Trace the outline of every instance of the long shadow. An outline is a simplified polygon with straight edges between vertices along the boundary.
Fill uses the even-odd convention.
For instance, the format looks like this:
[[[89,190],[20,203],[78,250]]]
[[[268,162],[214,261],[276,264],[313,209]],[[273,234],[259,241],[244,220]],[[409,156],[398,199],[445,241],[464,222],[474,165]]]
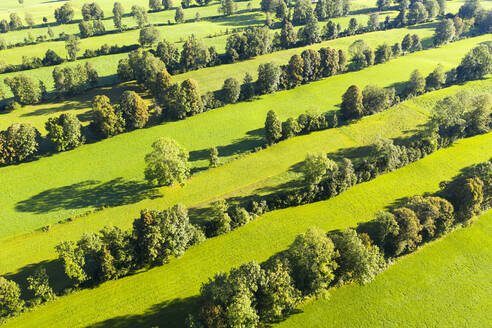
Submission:
[[[104,328],[109,327],[118,328],[153,327],[181,327],[185,326],[185,321],[188,314],[197,312],[199,308],[198,297],[193,297],[173,299],[172,301],[166,301],[159,304],[156,304],[149,308],[142,314],[121,316],[109,319],[85,327],[89,328]]]
[[[260,24],[264,23],[265,20],[263,16],[259,13],[250,13],[250,14],[231,17],[222,17],[214,19],[212,21],[224,26],[236,26],[253,25]]]
[[[260,128],[246,132],[247,136],[245,138],[237,139],[232,143],[228,145],[224,146],[218,146],[217,148],[220,157],[227,157],[235,155],[239,155],[246,152],[250,151],[256,148],[264,145],[264,129]],[[208,157],[209,149],[200,149],[202,150],[191,151],[189,155],[190,161],[206,160]]]
[[[112,207],[135,203],[145,199],[155,199],[163,196],[156,189],[152,189],[145,183],[141,181],[128,181],[120,177],[104,183],[93,180],[88,180],[63,187],[50,189],[42,192],[26,200],[21,201],[16,204],[16,211],[29,212],[40,214],[65,209],[80,209],[88,207],[98,208],[103,207]]]
[[[18,284],[21,289],[23,299],[28,300],[35,296],[27,288],[27,278],[32,275],[40,268],[44,267],[49,277],[49,283],[51,287],[56,294],[60,294],[66,288],[71,287],[72,284],[67,277],[64,272],[63,264],[57,260],[52,260],[48,261],[44,261],[27,265],[14,273],[9,273],[2,275],[7,279],[14,281]]]

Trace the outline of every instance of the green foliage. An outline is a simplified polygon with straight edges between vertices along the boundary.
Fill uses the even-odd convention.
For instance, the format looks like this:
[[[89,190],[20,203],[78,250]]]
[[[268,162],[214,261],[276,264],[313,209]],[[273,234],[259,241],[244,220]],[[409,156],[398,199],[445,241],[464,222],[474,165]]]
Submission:
[[[22,74],[12,77],[8,77],[4,79],[4,83],[9,87],[16,101],[21,104],[35,104],[40,102],[42,98],[42,92],[39,81],[35,81],[32,77]]]
[[[80,41],[78,37],[71,34],[65,42],[65,48],[67,52],[69,60],[72,61],[76,60],[77,56],[77,54],[80,50]]]
[[[375,64],[378,64],[383,63],[387,61],[391,58],[392,50],[389,45],[388,45],[385,43],[376,48],[375,54],[375,58],[374,60]]]
[[[441,21],[435,31],[434,37],[433,40],[435,46],[437,46],[448,43],[449,42],[453,39],[456,33],[455,24],[454,26],[453,20],[449,19],[444,19],[446,20]]]
[[[248,73],[246,73],[244,78],[243,83],[241,86],[240,99],[244,100],[248,100],[252,99],[255,95],[255,90],[252,76]]]
[[[472,177],[470,178],[461,178],[448,182],[441,183],[442,193],[443,197],[449,201],[454,207],[457,217],[460,222],[465,222],[481,212],[481,206],[483,202],[484,198],[483,188],[484,184],[480,178],[476,177]]]
[[[282,125],[275,111],[271,110],[267,113],[267,116],[265,122],[265,136],[268,144],[273,144],[281,139],[282,135]]]
[[[407,85],[407,94],[409,95],[416,96],[421,94],[424,93],[426,85],[426,81],[418,69],[417,69],[412,72],[410,79]]]
[[[307,21],[305,26],[299,30],[298,35],[298,39],[304,44],[311,44],[320,42],[321,38],[320,37],[320,33],[319,28],[318,21],[315,15],[311,12],[307,17]]]
[[[231,229],[231,219],[227,211],[228,211],[229,207],[225,200],[222,199],[217,201],[212,204],[211,213],[208,231],[207,235],[216,236],[229,232]]]
[[[190,170],[188,160],[189,154],[181,145],[171,138],[161,137],[152,144],[153,151],[145,156],[146,167],[145,170],[145,177],[149,184],[166,185],[171,185],[176,182],[183,184],[190,174]]]
[[[218,167],[220,164],[219,152],[218,151],[216,147],[214,147],[209,150],[209,167],[214,168]]]
[[[67,24],[71,22],[73,18],[74,14],[74,10],[71,2],[68,2],[59,8],[55,9],[54,14],[57,23],[60,24]]]
[[[363,95],[361,89],[356,85],[351,85],[347,90],[342,97],[342,101],[340,109],[342,117],[347,120],[361,118],[363,115]]]
[[[113,15],[113,20],[115,28],[122,32],[123,29],[122,18],[124,13],[124,9],[121,3],[119,2],[115,2],[113,6],[113,11],[112,9]]]
[[[237,79],[233,78],[229,78],[224,81],[224,82],[223,86],[221,90],[221,97],[223,102],[227,104],[228,103],[234,103],[238,100],[240,95],[241,87]]]
[[[232,0],[221,0],[220,3],[220,7],[218,8],[218,12],[225,16],[229,16],[233,14],[234,14],[237,9],[237,7],[236,3]]]
[[[460,64],[457,68],[457,77],[458,81],[462,82],[472,80],[480,79],[492,71],[492,55],[490,49],[485,45],[480,45],[471,50],[462,60]]]
[[[185,42],[182,49],[181,54],[180,60],[181,68],[186,71],[190,70],[194,70],[205,67],[209,63],[210,59],[210,53],[201,40],[197,38],[192,34]]]
[[[291,276],[297,289],[299,289],[303,295],[311,295],[319,293],[327,289],[334,278],[334,271],[337,267],[335,259],[339,256],[334,249],[334,245],[331,239],[327,237],[325,232],[316,228],[310,228],[303,234],[298,235],[287,251],[287,257],[290,263],[292,271]]]
[[[54,299],[55,295],[52,289],[49,284],[49,277],[44,267],[41,267],[35,271],[33,275],[29,276],[27,279],[28,286],[28,290],[32,291],[35,297],[37,297],[45,301],[49,301]]]
[[[55,67],[52,74],[55,89],[62,94],[70,96],[80,94],[89,88],[95,86],[98,80],[98,74],[90,62],[86,62],[86,65],[79,64],[71,66]]]
[[[162,264],[167,262],[170,256],[179,257],[183,255],[186,249],[192,245],[192,241],[196,232],[196,228],[189,222],[188,212],[185,206],[178,204],[171,208],[163,211],[151,210],[142,210],[140,218],[135,220],[133,224],[133,236],[139,263],[141,265],[149,265]]]
[[[0,131],[0,165],[8,165],[25,161],[30,159],[38,152],[38,144],[37,140],[39,134],[35,128],[28,124],[13,124],[5,131]]]
[[[47,138],[48,138],[58,152],[74,149],[82,144],[84,142],[81,131],[81,124],[76,115],[72,113],[68,113],[66,114],[62,114],[58,117],[50,117],[46,123],[45,127],[48,132]]]
[[[23,307],[23,302],[20,297],[21,293],[18,284],[12,281],[8,280],[3,277],[0,277],[0,318],[5,316],[9,316],[21,311]]]
[[[365,115],[378,113],[387,109],[393,104],[395,96],[395,91],[393,88],[388,90],[372,85],[367,85],[362,92],[363,100],[363,104]]]
[[[125,127],[125,122],[119,109],[114,107],[111,103],[109,98],[103,95],[98,95],[93,99],[92,103],[92,107],[94,118],[94,125],[97,130],[103,137],[107,138],[118,134],[124,131]]]
[[[304,175],[304,180],[308,186],[316,184],[320,182],[322,178],[326,175],[330,175],[337,170],[337,164],[328,158],[325,153],[308,153],[302,167],[302,171]]]
[[[411,210],[407,208],[399,208],[392,211],[399,228],[398,233],[395,237],[393,246],[395,255],[400,255],[406,252],[413,252],[417,246],[422,240],[421,230],[423,228],[418,218],[415,213]]]
[[[268,63],[258,65],[258,78],[256,83],[259,93],[264,94],[273,93],[277,91],[279,86],[281,70],[280,70],[279,66],[272,62]]]
[[[149,0],[149,8],[154,11],[157,11],[162,10],[163,5],[162,4],[161,0]]]
[[[82,6],[81,10],[83,19],[86,21],[95,20],[100,20],[104,18],[104,14],[102,10],[99,5],[95,2],[91,2],[93,3],[86,3]]]
[[[177,48],[173,43],[164,39],[158,43],[156,50],[156,55],[164,64],[167,70],[171,73],[179,68],[180,54]]]
[[[280,34],[280,44],[282,48],[287,49],[294,47],[297,41],[297,35],[291,22],[287,20],[283,22],[283,23]]]
[[[140,29],[148,25],[149,21],[148,20],[148,15],[147,11],[144,7],[136,5],[133,5],[131,9],[131,13],[133,17],[136,21],[138,26]]]
[[[373,280],[376,275],[385,267],[385,261],[377,246],[369,245],[366,246],[357,234],[355,230],[349,228],[337,233],[329,234],[332,240],[339,257],[335,260],[338,265],[335,271],[336,280],[340,283],[354,281],[360,284],[365,284]]]
[[[425,87],[426,91],[432,91],[440,89],[445,82],[446,78],[442,65],[438,65],[434,71],[433,71],[426,77],[425,82]]]
[[[43,58],[42,62],[44,66],[49,66],[61,64],[63,61],[63,60],[57,53],[50,49],[48,49],[45,54],[44,58]]]
[[[141,128],[145,126],[149,118],[148,107],[144,100],[136,93],[133,91],[126,91],[121,95],[120,105],[120,109],[124,120],[126,124],[126,129],[134,129]]]
[[[183,23],[184,21],[184,12],[182,7],[180,6],[176,8],[175,15],[175,22],[178,23]]]
[[[139,38],[139,42],[143,47],[148,46],[152,46],[156,43],[157,43],[160,38],[160,32],[153,26],[146,26],[141,28]]]

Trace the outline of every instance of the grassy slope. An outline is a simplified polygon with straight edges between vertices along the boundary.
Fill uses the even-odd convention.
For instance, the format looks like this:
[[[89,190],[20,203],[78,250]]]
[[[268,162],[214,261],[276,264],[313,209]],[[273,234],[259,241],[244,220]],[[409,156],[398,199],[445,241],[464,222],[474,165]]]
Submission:
[[[235,27],[243,27],[263,23],[264,15],[259,12],[234,15],[229,17],[220,18],[209,21],[205,21],[176,25],[158,27],[162,37],[170,41],[178,42],[193,34],[199,37],[206,37],[203,41],[206,46],[214,46],[219,53],[224,53],[228,35],[209,37]],[[4,61],[11,64],[18,64],[22,62],[23,55],[43,57],[47,49],[54,50],[63,57],[67,57],[64,42],[60,41],[9,49],[2,51]],[[127,45],[138,43],[139,31],[135,30],[123,33],[94,37],[81,40],[81,56],[86,48],[95,49],[106,43],[110,45],[116,44]],[[105,84],[112,82],[116,83],[116,72],[118,61],[122,58],[127,57],[126,53],[103,56],[78,61],[82,62],[89,61],[94,65]],[[54,67],[44,67],[23,72],[43,81],[47,87],[48,91],[52,90],[52,81],[51,74]],[[332,19],[345,28],[352,17],[363,23],[367,20],[368,14],[360,14]],[[19,72],[0,74],[2,78],[19,74]],[[394,11],[388,11],[384,14],[393,17],[398,13]],[[272,37],[280,30],[271,30]],[[61,66],[73,65],[73,62],[61,64]],[[320,22],[319,26],[324,26],[327,22]],[[181,45],[177,45],[179,50]]]
[[[374,213],[403,197],[435,191],[440,181],[451,178],[460,172],[461,168],[489,159],[492,155],[492,133],[463,140],[449,148],[441,150],[417,162],[394,172],[381,176],[370,182],[361,184],[330,200],[278,211],[271,212],[241,228],[225,235],[211,239],[191,249],[180,260],[172,260],[169,264],[136,275],[105,283],[94,289],[81,291],[55,301],[11,321],[5,327],[28,327],[34,324],[38,327],[63,326],[78,327],[87,326],[99,322],[97,326],[138,327],[148,327],[159,324],[168,327],[182,327],[184,315],[194,306],[191,298],[198,293],[201,284],[218,271],[224,271],[250,260],[262,261],[273,254],[286,248],[296,235],[304,231],[311,226],[317,226],[326,230],[337,229],[349,226],[355,226],[357,222],[365,221],[373,217]]]
[[[404,327],[488,327],[492,321],[490,306],[492,302],[492,283],[489,276],[492,271],[492,248],[483,246],[492,245],[492,210],[479,217],[471,227],[455,231],[440,240],[427,245],[415,253],[403,258],[372,282],[365,286],[350,285],[333,291],[329,300],[318,300],[310,302],[301,308],[302,313],[294,315],[275,327]]]
[[[234,76],[241,81],[247,71],[256,78],[259,64],[272,61],[278,64],[286,64],[293,54],[300,53],[304,50],[310,48],[317,49],[321,47],[328,46],[339,49],[347,50],[351,43],[362,36],[354,36],[325,42],[311,46],[277,52],[245,61],[198,70],[174,76],[176,83],[188,78],[196,79],[202,93],[219,89],[226,78]],[[16,122],[28,122],[43,131],[44,124],[48,117],[68,112],[72,112],[78,115],[81,120],[85,121],[89,118],[87,113],[90,109],[90,102],[95,94],[108,94],[116,103],[121,92],[122,85],[92,90],[81,96],[74,98],[30,106],[26,106],[19,110],[13,112],[0,114],[0,129],[4,129]],[[427,26],[419,29],[402,29],[370,33],[363,35],[366,42],[374,47],[384,42],[391,43],[399,41],[409,32],[419,34],[421,38],[429,38],[433,32],[433,27]],[[95,63],[93,59],[81,60],[82,64],[88,60],[96,64],[98,71],[107,71],[112,76],[117,63],[112,56],[105,56]],[[51,69],[44,68],[28,72],[35,77],[40,73],[40,78],[51,79]],[[117,56],[127,56],[125,53]],[[218,40],[214,38],[209,40]],[[114,75],[111,79],[115,79]],[[51,85],[50,81],[47,85]]]
[[[183,121],[170,123],[121,135],[95,144],[85,145],[73,151],[58,154],[32,162],[0,169],[0,183],[4,188],[0,201],[3,210],[2,219],[5,229],[0,234],[0,238],[18,233],[27,232],[99,205],[113,204],[117,201],[136,203],[135,187],[142,189],[141,181],[144,164],[143,157],[149,150],[150,144],[159,136],[167,135],[174,138],[192,152],[192,165],[197,168],[206,166],[206,149],[215,146],[222,146],[222,154],[232,156],[262,143],[261,138],[265,115],[269,109],[275,108],[282,119],[302,113],[306,110],[325,111],[334,108],[349,85],[363,81],[385,86],[405,78],[417,65],[425,75],[441,62],[445,68],[453,67],[468,49],[484,39],[484,37],[453,44],[447,47],[410,55],[361,71],[336,76],[291,90],[269,95],[251,103],[239,103],[193,117]],[[423,121],[402,121],[403,126],[410,129]],[[264,178],[272,174],[267,165],[258,171]],[[280,165],[293,165],[292,159],[282,156],[282,160],[278,161]],[[390,125],[382,135],[400,134]],[[222,190],[233,189],[237,185],[227,182]],[[121,177],[125,179],[116,186],[109,182]],[[303,156],[309,147],[297,146],[303,151],[296,156]],[[163,188],[160,192],[169,193],[169,188]],[[121,193],[111,198],[116,191]],[[375,137],[373,130],[369,136]],[[239,114],[243,119],[237,120]]]

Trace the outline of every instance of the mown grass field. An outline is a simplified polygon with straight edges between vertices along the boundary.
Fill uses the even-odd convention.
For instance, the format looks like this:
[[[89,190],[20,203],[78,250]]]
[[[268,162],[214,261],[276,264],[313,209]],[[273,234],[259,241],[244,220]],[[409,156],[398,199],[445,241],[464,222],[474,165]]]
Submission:
[[[77,240],[84,232],[97,231],[106,225],[117,225],[125,229],[129,227],[141,208],[165,208],[181,202],[189,206],[196,206],[218,197],[246,196],[265,193],[287,183],[291,183],[301,176],[294,168],[304,157],[307,151],[328,151],[333,159],[349,155],[347,151],[374,141],[378,136],[391,137],[398,137],[419,124],[424,123],[430,107],[419,107],[419,102],[428,104],[444,96],[464,89],[474,92],[490,90],[492,86],[487,87],[481,83],[475,83],[464,88],[452,88],[414,99],[411,104],[407,103],[379,115],[369,117],[356,124],[338,129],[329,130],[291,139],[255,154],[250,155],[216,169],[207,171],[192,178],[183,188],[179,187],[162,189],[160,198],[144,200],[138,203],[106,209],[93,215],[77,219],[69,223],[53,226],[48,233],[36,232],[0,242],[0,273],[14,272],[33,263],[55,258],[54,247],[62,240],[68,239]],[[74,197],[72,192],[66,196],[73,196],[76,202],[84,198],[102,197],[102,201],[108,201],[102,193],[108,189],[88,189],[79,191]],[[61,195],[55,194],[56,202],[66,204],[67,200]],[[30,251],[20,253],[15,257],[9,256],[18,249],[26,249]],[[115,188],[108,191],[117,193],[114,197],[125,197]],[[351,156],[361,156],[357,152]]]
[[[230,16],[209,21],[204,21],[175,25],[158,27],[162,37],[170,41],[179,42],[185,39],[192,34],[203,39],[203,43],[208,47],[214,46],[219,53],[224,53],[228,35],[220,35],[233,27],[242,27],[260,24],[264,22],[264,15],[260,12],[254,12]],[[12,64],[21,64],[23,55],[43,57],[48,48],[54,50],[62,57],[66,57],[65,42],[57,41],[4,50],[0,52],[4,54],[3,61]],[[81,56],[86,49],[95,49],[105,44],[129,45],[138,43],[139,29],[123,33],[93,37],[81,40]],[[127,53],[102,56],[77,61],[83,63],[88,61],[92,63],[97,70],[104,84],[117,83],[116,71],[119,59],[128,57]],[[54,67],[44,67],[23,72],[43,81],[49,91],[53,90],[53,83],[51,75]],[[365,24],[368,18],[366,13],[332,19],[343,27],[347,28],[350,18],[354,17],[360,22]],[[398,13],[394,11],[385,11],[385,15],[393,17]],[[0,74],[1,77],[14,76],[22,72]],[[61,66],[74,65],[75,63],[70,62],[59,65]],[[272,36],[280,30],[271,30]],[[327,22],[319,22],[320,27],[324,26]],[[5,91],[10,95],[9,89],[5,86]],[[181,43],[176,46],[181,49]],[[431,36],[426,34],[420,37]]]
[[[240,81],[244,76],[248,71],[255,79],[257,76],[257,68],[261,63],[274,62],[282,65],[287,63],[292,55],[300,53],[306,49],[317,49],[328,46],[346,51],[354,41],[360,39],[360,35],[328,41],[319,44],[276,52],[245,61],[197,70],[174,76],[174,81],[180,82],[188,78],[194,78],[198,83],[202,93],[217,90],[221,88],[224,80],[230,77],[235,77]],[[90,104],[94,96],[98,94],[106,94],[115,102],[119,102],[119,97],[126,84],[121,84],[111,87],[92,90],[79,97],[69,99],[23,107],[19,110],[8,113],[0,113],[0,129],[4,129],[16,122],[27,122],[44,132],[44,124],[50,116],[71,112],[77,115],[82,122],[90,121]],[[425,25],[417,29],[398,29],[364,34],[364,40],[373,47],[385,42],[389,44],[401,41],[407,33],[418,33],[422,39],[428,39],[433,35],[434,26]],[[88,59],[79,62],[91,61],[99,72],[108,70],[109,76],[108,81],[117,79],[112,68],[116,71],[117,62],[108,63],[104,60],[95,62]],[[40,74],[39,78],[47,81],[46,86],[52,86],[51,75],[52,68],[42,68],[28,72],[34,76]],[[112,56],[99,57],[105,59]],[[125,53],[117,56],[127,56]],[[490,40],[486,36],[483,40]]]
[[[201,284],[218,271],[224,271],[250,260],[262,261],[273,254],[286,248],[298,234],[313,226],[328,230],[354,226],[359,222],[371,219],[375,213],[404,197],[437,190],[440,181],[452,178],[464,167],[489,159],[492,155],[492,132],[488,134],[461,140],[452,147],[440,150],[417,162],[396,171],[383,175],[372,181],[358,185],[344,193],[330,200],[268,213],[243,227],[232,232],[209,240],[187,251],[181,259],[173,260],[168,264],[142,273],[105,283],[93,289],[80,291],[52,302],[12,320],[4,326],[9,327],[50,327],[54,325],[76,327],[124,327],[149,326],[181,327],[187,312],[192,311],[195,305],[193,297],[198,293]]]
[[[452,44],[446,47],[417,53],[360,71],[335,76],[291,90],[265,96],[253,102],[239,103],[201,114],[183,121],[172,122],[122,135],[93,144],[85,145],[69,152],[61,153],[32,162],[0,168],[0,183],[5,187],[0,199],[5,219],[0,238],[29,231],[102,205],[116,205],[134,203],[148,196],[142,182],[145,154],[149,151],[151,143],[159,136],[170,136],[186,147],[191,153],[192,167],[197,168],[207,167],[206,150],[217,145],[223,157],[229,158],[262,144],[262,130],[267,111],[274,108],[282,119],[308,111],[326,111],[335,109],[346,89],[352,84],[364,81],[382,86],[389,86],[409,76],[414,67],[418,66],[423,74],[428,74],[439,62],[447,69],[457,65],[460,59],[471,47],[484,40],[486,36]],[[105,195],[105,198],[78,197],[78,192],[85,191]],[[399,125],[386,127],[390,132]],[[130,197],[139,190],[144,194]],[[305,148],[300,146],[304,157]],[[400,124],[411,124],[411,120]]]
[[[492,302],[492,284],[490,280],[492,269],[492,249],[486,245],[492,245],[492,211],[488,211],[476,219],[472,226],[452,232],[442,239],[426,245],[416,252],[401,259],[366,286],[351,285],[332,291],[330,299],[312,301],[301,307],[302,313],[296,314],[274,327],[425,327],[488,327],[492,321],[490,306]]]

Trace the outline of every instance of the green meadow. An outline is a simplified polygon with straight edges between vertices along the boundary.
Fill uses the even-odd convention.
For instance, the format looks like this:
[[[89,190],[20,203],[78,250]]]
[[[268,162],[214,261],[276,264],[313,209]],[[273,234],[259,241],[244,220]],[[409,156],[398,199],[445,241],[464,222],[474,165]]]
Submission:
[[[5,327],[50,327],[54,325],[76,327],[149,327],[159,325],[167,327],[182,327],[186,314],[195,308],[197,295],[201,284],[218,271],[224,271],[251,260],[262,261],[287,247],[297,234],[304,232],[308,227],[315,226],[328,230],[350,227],[372,218],[377,211],[382,210],[401,198],[438,190],[439,181],[453,178],[464,167],[487,160],[492,156],[492,133],[461,140],[451,147],[436,152],[419,161],[393,172],[381,176],[369,182],[357,185],[344,193],[327,201],[271,212],[230,233],[210,239],[186,252],[184,256],[163,266],[117,280],[104,283],[93,289],[81,290],[40,307],[8,322]],[[421,267],[414,268],[420,271]]]
[[[492,249],[486,245],[492,245],[492,210],[475,219],[472,226],[457,230],[439,240],[426,245],[416,252],[398,260],[394,265],[381,274],[372,282],[364,286],[350,285],[331,291],[329,300],[313,300],[300,308],[301,313],[293,315],[283,322],[272,327],[425,327],[488,327],[492,321],[490,306],[492,302],[492,285],[490,279],[492,268]]]
[[[147,197],[148,190],[142,183],[144,163],[143,157],[149,151],[151,143],[159,136],[173,137],[191,152],[192,167],[198,169],[206,167],[208,163],[205,154],[209,148],[217,146],[224,159],[229,159],[262,144],[262,130],[267,110],[275,109],[282,120],[309,111],[326,111],[336,109],[345,90],[354,83],[364,85],[361,81],[386,87],[407,79],[416,64],[423,74],[429,74],[440,62],[446,70],[456,66],[463,55],[472,47],[491,36],[485,36],[457,42],[445,47],[416,53],[360,71],[335,76],[290,90],[264,96],[252,102],[239,103],[198,115],[182,121],[171,122],[121,135],[92,144],[87,144],[72,151],[56,154],[28,163],[0,168],[0,183],[4,188],[0,201],[6,220],[0,238],[27,232],[103,205],[107,202],[111,206],[137,202]],[[98,191],[107,198],[90,197],[79,199],[75,196],[83,190],[94,193]],[[117,197],[137,193],[133,188],[141,188],[141,195],[121,199]],[[386,127],[386,131],[400,133],[396,128],[399,124]],[[406,119],[402,124],[421,123]],[[44,197],[51,197],[51,201],[47,204]],[[111,197],[113,189],[120,192]],[[359,135],[364,135],[365,131],[355,131]]]
[[[244,61],[197,70],[174,76],[174,81],[179,82],[189,78],[195,79],[198,83],[202,93],[218,90],[222,87],[223,81],[229,77],[235,77],[240,81],[244,76],[248,71],[255,79],[257,76],[257,68],[261,63],[274,62],[280,65],[286,64],[292,55],[299,54],[306,49],[317,49],[328,46],[346,51],[353,42],[362,37],[358,35],[324,42],[309,46],[281,51]],[[92,90],[79,97],[23,107],[19,110],[0,114],[0,129],[5,129],[13,123],[28,122],[40,130],[44,131],[44,124],[50,116],[71,112],[78,115],[80,120],[84,123],[90,119],[90,104],[94,96],[98,94],[106,94],[115,102],[119,102],[119,97],[123,90],[132,86],[127,83]],[[401,41],[407,33],[417,33],[421,39],[429,39],[433,34],[434,26],[427,24],[416,29],[398,29],[368,33],[364,35],[364,39],[370,46],[375,47],[385,42],[391,44]],[[101,62],[89,59],[78,61],[82,63],[90,60],[99,72],[106,72],[112,77],[107,77],[108,81],[117,80],[114,74],[118,62],[108,58],[113,56],[103,56]],[[52,88],[52,68],[42,68],[29,71],[30,75],[46,81],[46,85]],[[458,63],[457,59],[465,53],[459,46],[454,46],[452,51],[457,51],[456,56],[452,53],[446,56],[445,60],[452,58],[454,66]],[[465,44],[466,50],[469,42],[474,43],[479,39],[481,43],[491,39],[488,35],[467,42],[463,41],[457,44]],[[428,55],[411,54],[407,60],[411,61],[414,56],[426,56]],[[114,56],[126,57],[126,53]],[[391,59],[399,62],[403,58]],[[226,37],[223,37],[224,45]],[[410,70],[405,76],[409,76]],[[214,38],[209,40],[218,40]]]

